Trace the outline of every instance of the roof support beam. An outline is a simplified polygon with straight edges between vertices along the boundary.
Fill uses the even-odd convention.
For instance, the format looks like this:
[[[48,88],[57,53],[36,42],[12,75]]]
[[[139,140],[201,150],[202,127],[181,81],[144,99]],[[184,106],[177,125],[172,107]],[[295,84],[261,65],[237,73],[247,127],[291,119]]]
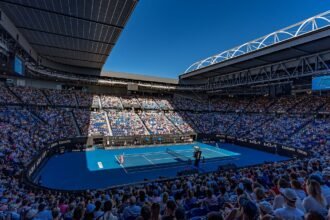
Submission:
[[[50,57],[62,59],[73,60],[79,61],[88,62],[100,64],[104,65],[103,64],[103,62],[89,60],[81,59],[65,57],[52,55],[42,54],[39,55],[43,57],[48,57],[52,58]]]
[[[300,49],[299,49],[295,47],[293,47],[289,48],[300,53],[303,55],[307,55],[311,53],[310,52]]]
[[[325,59],[329,60],[330,51],[326,51],[324,52],[300,57],[297,59],[292,60],[292,59],[250,69],[239,72],[227,74],[227,75],[218,76],[216,81],[208,84],[206,90],[218,90],[237,87],[242,86],[248,87],[254,85],[269,83],[286,80],[290,80],[319,74],[330,73],[330,67],[326,65]]]
[[[56,32],[51,32],[38,29],[31,28],[20,26],[15,27],[18,29],[22,29],[30,31],[44,33],[48,34],[53,35],[64,37],[72,38],[73,39],[84,40],[92,42],[105,44],[114,46],[116,44],[112,43],[111,43],[103,41],[94,40],[87,38],[79,37],[70,35],[55,33]]]
[[[78,52],[91,54],[95,55],[108,56],[108,54],[101,53],[97,53],[83,50],[74,49],[59,47],[50,45],[46,45],[37,43],[30,42],[32,43],[29,44],[41,47],[44,47],[57,49],[70,51],[74,52]]]
[[[31,9],[32,9],[44,12],[58,15],[63,16],[70,18],[72,18],[89,22],[100,24],[102,25],[111,27],[116,28],[121,30],[124,28],[121,26],[115,25],[99,21],[97,21],[89,19],[67,14],[51,10],[41,8],[33,6],[26,5],[18,2],[14,2],[6,0],[0,0],[0,2],[26,8]]]

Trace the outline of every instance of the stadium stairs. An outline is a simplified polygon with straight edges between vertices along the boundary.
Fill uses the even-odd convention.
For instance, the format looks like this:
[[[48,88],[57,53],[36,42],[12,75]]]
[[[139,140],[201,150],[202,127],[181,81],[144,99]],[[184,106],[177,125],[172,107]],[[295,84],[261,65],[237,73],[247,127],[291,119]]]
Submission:
[[[299,102],[296,103],[288,109],[287,110],[286,112],[289,113],[296,108],[296,106],[300,104],[301,103],[306,102],[304,101],[308,100],[308,98],[305,98],[303,99]]]
[[[72,117],[76,130],[80,137],[81,135],[82,137],[82,132],[79,126],[78,127],[78,123],[74,113],[72,112],[74,111],[70,111],[70,113]]]
[[[287,136],[290,138],[294,136],[294,135],[298,133],[309,124],[313,122],[314,120],[313,116],[311,119],[304,123],[297,129],[294,131],[296,132],[294,132]]]
[[[233,123],[231,123],[225,131],[226,135],[234,125],[235,123],[236,125],[236,123],[240,117],[242,115],[238,115],[233,121]]]
[[[188,122],[186,121],[190,126],[191,124],[192,129],[193,127],[196,133],[196,129],[197,131],[199,127],[195,122],[195,121],[191,119],[187,114],[186,116],[188,120]]]
[[[274,99],[269,106],[265,107],[265,112],[269,112],[269,110],[276,102]]]
[[[76,94],[74,92],[75,103],[76,101],[76,107],[79,108],[79,104]]]
[[[108,113],[105,111],[102,112],[106,115],[105,116],[107,126],[110,136],[113,136],[113,134],[110,124],[108,116]]]
[[[43,89],[40,90],[43,95],[44,95],[48,103],[48,105],[55,106],[49,99],[47,95]]]
[[[151,99],[157,104],[155,105],[157,105],[159,110],[163,110],[161,106],[158,104],[154,98]]]
[[[99,109],[103,110],[102,109],[102,105],[100,96],[97,96],[98,103]]]
[[[36,113],[32,110],[28,109],[28,110],[31,114],[33,118],[34,118],[38,121],[44,124],[49,125],[47,124],[49,123],[44,120]]]
[[[142,104],[140,102],[138,98],[138,97],[135,96],[134,98],[136,99],[138,104],[141,109],[145,110],[147,109],[144,109]]]
[[[246,113],[245,109],[246,110],[248,106],[253,102],[251,101],[244,107],[245,108],[241,110],[243,111],[239,113],[235,119],[234,121],[233,119],[233,123],[230,124],[232,125],[229,125],[225,132],[227,134],[230,130],[237,122],[241,116],[242,113],[246,114],[244,113]],[[227,113],[227,110],[226,111]]]
[[[326,102],[322,104],[315,109],[315,113],[319,112],[322,108],[323,110],[324,105],[325,107],[327,103]]]
[[[5,87],[13,96],[17,98],[18,101],[19,99],[20,103],[24,103],[22,99],[14,92],[9,88],[11,87],[6,86]]]
[[[260,124],[259,126],[254,128],[250,130],[249,130],[248,134],[249,134],[254,131],[258,129],[259,127],[263,127],[264,125],[270,121],[274,120],[274,117],[270,118],[269,120],[265,120],[265,122]]]
[[[142,119],[139,114],[135,113],[139,119],[142,123],[145,129],[146,130],[147,130],[149,134],[152,134],[151,130],[147,127],[145,123]]]
[[[124,106],[122,102],[122,98],[120,97],[119,97],[121,109],[124,109]]]
[[[169,116],[168,118],[165,113],[163,113],[165,118],[177,129],[180,133],[184,133],[180,128],[179,130],[179,126],[178,128],[175,123],[171,120],[170,120]]]

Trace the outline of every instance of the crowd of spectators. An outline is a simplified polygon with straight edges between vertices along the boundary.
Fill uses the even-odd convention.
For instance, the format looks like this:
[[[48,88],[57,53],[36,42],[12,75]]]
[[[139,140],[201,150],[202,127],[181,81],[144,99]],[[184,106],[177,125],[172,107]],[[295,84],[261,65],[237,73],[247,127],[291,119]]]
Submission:
[[[207,102],[205,102],[199,101],[195,99],[178,96],[175,96],[172,100],[174,108],[174,109],[179,110],[190,110],[194,109],[194,111],[207,111],[209,110],[209,106]]]
[[[117,111],[113,110],[108,112],[108,115],[111,128],[113,136],[124,136],[145,135],[149,135],[148,131],[145,127],[143,123],[136,113],[132,111]]]
[[[160,98],[154,98],[155,102],[157,103],[160,108],[160,109],[165,110],[174,110],[173,104],[172,103],[172,99],[168,97],[164,97]]]
[[[47,105],[49,104],[46,97],[43,93],[41,89],[37,89],[32,87],[24,87],[19,86],[15,87],[9,87],[16,95],[17,96],[26,104],[33,105],[43,105],[41,106]]]
[[[186,112],[186,113],[190,119],[192,125],[193,123],[195,128],[198,133],[209,134],[226,134],[227,131],[230,127],[236,120],[238,116],[236,114],[232,113],[222,113],[216,112],[202,113],[190,112]]]
[[[99,135],[110,136],[110,132],[106,118],[107,116],[105,111],[95,112],[97,111],[94,111],[90,112],[90,118],[88,132],[88,136],[97,135]]]
[[[325,99],[325,101],[320,110],[320,112],[322,112],[330,114],[330,96],[326,96]]]
[[[75,126],[75,123],[71,112],[66,110],[67,109],[59,108],[48,108],[46,109],[40,109],[34,110],[34,111],[47,126],[58,135],[59,139],[65,138],[68,137],[75,137],[79,135]]]
[[[260,113],[267,112],[268,108],[275,102],[275,100],[268,97],[262,96],[263,97],[258,97],[252,100],[246,108],[245,111],[247,112]]]
[[[119,109],[123,109],[123,107],[121,103],[120,97],[116,96],[108,95],[103,95],[99,98],[101,98],[101,103],[103,108]]]
[[[305,99],[306,99],[306,96],[302,95],[303,96],[285,96],[278,98],[274,104],[267,110],[270,112],[274,112],[283,113],[287,112]]]
[[[183,112],[175,112],[171,111],[166,113],[165,112],[166,117],[183,133],[193,133],[194,131],[194,130],[191,125],[187,122],[185,121],[184,116],[181,116],[185,113]]]
[[[156,134],[156,135],[161,134],[179,134],[180,132],[174,125],[171,121],[168,120],[163,112],[159,111],[151,111],[147,112],[143,111],[144,112],[139,112],[139,115],[142,120],[148,129],[151,135]]]
[[[138,100],[140,104],[142,109],[156,110],[160,109],[159,105],[156,102],[152,97],[138,97]]]
[[[63,90],[45,89],[44,91],[48,98],[51,103],[56,106],[69,106],[73,107],[77,106],[76,98],[74,93],[70,91]]]
[[[227,112],[241,112],[245,110],[248,106],[251,101],[251,99],[249,98],[242,98],[238,100],[237,98],[233,97],[220,97],[222,98],[217,98],[212,100],[212,105],[211,103],[210,109],[214,111]]]
[[[90,111],[86,109],[74,109],[73,111],[75,119],[76,119],[78,127],[79,127],[80,131],[83,136],[87,136],[89,132],[88,133],[90,122]]]
[[[270,120],[260,126],[256,127],[256,129],[251,129],[251,132],[247,136],[253,139],[256,139],[260,141],[265,141],[275,143],[282,143],[282,144],[286,142],[297,132],[313,118],[309,117],[305,117],[295,116],[282,115],[280,116],[275,116]]]
[[[9,89],[3,86],[0,86],[0,103],[5,104],[17,104],[21,102],[8,90]]]
[[[76,91],[75,92],[74,91],[76,98],[78,105],[78,106],[83,107],[91,107],[94,102],[94,99],[98,99],[97,98],[96,94],[95,96],[89,93],[80,91]]]
[[[55,107],[41,107],[1,105],[0,110],[0,220],[120,220],[140,219],[138,220],[171,219],[181,220],[188,219],[225,219],[264,220],[273,219],[288,220],[295,219],[318,220],[329,219],[330,195],[330,121],[327,116],[299,115],[318,110],[326,110],[328,105],[327,98],[300,97],[296,99],[285,97],[270,104],[265,100],[261,100],[256,104],[252,104],[251,100],[239,101],[233,105],[229,100],[218,106],[228,112],[220,112],[173,111],[165,113],[161,111],[142,111],[137,114],[133,111],[90,111],[90,109],[76,108],[71,109]],[[75,194],[30,189],[21,182],[22,171],[36,154],[49,143],[58,139],[77,136],[78,132],[75,126],[75,119],[82,135],[110,135],[110,127],[113,135],[149,134],[175,134],[194,130],[201,133],[216,133],[286,144],[294,147],[308,149],[312,154],[308,158],[265,164],[247,168],[243,168],[197,175],[188,175],[170,180],[156,181],[117,188],[109,190],[91,190]],[[34,105],[49,105],[43,91],[36,89],[16,87],[12,89],[24,103]],[[76,93],[79,106],[89,106],[93,101],[93,95]],[[0,86],[0,102],[11,103],[17,98]],[[191,101],[189,105],[193,106],[190,110],[210,109],[207,104],[197,104]],[[51,103],[58,105],[55,100],[58,93],[44,91]],[[272,112],[284,112],[291,111],[296,114],[266,114],[267,108]],[[254,112],[253,108],[257,109],[256,113],[249,114],[244,111]],[[109,117],[110,125],[109,128],[105,117]],[[181,106],[188,103],[184,97]],[[58,100],[71,99],[66,96]],[[239,113],[235,113],[234,109],[239,109]],[[317,103],[303,105],[303,103]],[[154,100],[160,106],[158,101]]]
[[[301,102],[300,102],[294,106],[291,110],[292,113],[301,114],[307,114],[316,113],[319,108],[322,107],[323,104],[326,103],[326,96],[308,95],[310,96],[306,96],[306,98]]]
[[[232,136],[239,137],[248,137],[257,138],[252,135],[250,137],[250,133],[255,131],[254,130],[261,127],[267,122],[273,119],[273,116],[269,115],[259,114],[252,113],[254,114],[244,114],[240,115],[236,121],[230,128],[227,132],[227,134]]]
[[[328,118],[316,118],[312,120],[312,122],[308,124],[302,129],[294,135],[288,143],[288,145],[293,146],[298,148],[302,148],[312,150],[310,149],[316,148],[321,145],[324,145],[330,148],[330,119]]]
[[[216,98],[209,100],[202,100],[202,98],[198,98],[179,96],[169,97],[171,96],[158,97],[129,95],[125,96],[107,95],[101,95],[90,93],[85,91],[71,90],[47,89],[39,89],[31,87],[23,87],[21,86],[7,87],[0,85],[0,103],[13,104],[18,103],[22,100],[24,104],[39,105],[44,105],[65,106],[74,107],[78,105],[80,107],[91,107],[99,108],[101,103],[104,108],[122,109],[125,108],[141,108],[147,110],[169,110],[202,111],[235,112],[274,113],[285,113],[304,114],[320,112],[330,112],[330,97],[327,95],[306,94],[290,96],[285,96],[278,98],[264,96],[252,98],[246,97],[226,97]],[[11,91],[16,95],[19,99],[14,96]]]
[[[128,108],[140,108],[141,106],[137,98],[133,96],[124,96],[122,97],[121,98],[121,99],[123,107]]]

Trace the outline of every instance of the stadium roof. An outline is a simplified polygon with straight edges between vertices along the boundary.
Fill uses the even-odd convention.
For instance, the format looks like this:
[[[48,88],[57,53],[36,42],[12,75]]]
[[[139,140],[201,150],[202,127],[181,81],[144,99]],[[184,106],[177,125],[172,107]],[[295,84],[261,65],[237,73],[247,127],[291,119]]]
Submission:
[[[101,74],[102,77],[107,77],[111,78],[124,79],[137,81],[141,81],[155,83],[174,84],[178,84],[178,79],[167,78],[151,76],[136,74],[126,73],[120,72],[102,71]]]
[[[186,70],[184,74],[180,75],[180,79],[192,78],[199,79],[216,75],[220,75],[268,64],[309,54],[330,49],[330,11],[328,11],[310,18],[303,21],[249,42],[194,63]]]
[[[0,0],[0,6],[6,15],[12,20],[15,25],[41,57],[60,63],[74,66],[101,69],[109,54],[117,41],[119,36],[136,5],[139,0],[99,0],[95,1],[89,0]]]

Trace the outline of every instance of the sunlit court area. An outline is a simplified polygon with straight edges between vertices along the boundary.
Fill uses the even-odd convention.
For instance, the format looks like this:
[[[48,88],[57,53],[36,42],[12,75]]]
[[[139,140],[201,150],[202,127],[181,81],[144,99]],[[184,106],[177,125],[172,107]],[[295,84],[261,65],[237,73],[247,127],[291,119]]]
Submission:
[[[211,0],[0,0],[0,220],[330,220],[330,3],[323,0],[254,0],[250,1],[238,0],[223,1]]]
[[[249,165],[261,164],[268,161],[284,161],[290,158],[269,153],[246,148],[230,144],[217,144],[219,147],[214,144],[210,145],[196,142],[189,144],[161,145],[144,147],[113,149],[109,150],[101,149],[94,149],[84,152],[73,152],[57,155],[48,161],[34,178],[38,180],[40,184],[51,188],[66,189],[93,189],[102,188],[135,182],[140,183],[147,180],[158,179],[175,178],[178,173],[188,170],[206,172],[212,172],[222,165],[233,164],[241,167]],[[198,168],[194,168],[194,146],[199,146],[203,153],[202,159]],[[120,164],[120,157],[124,155],[124,162]],[[252,160],[248,159],[254,157],[257,159]],[[55,181],[59,179],[63,181]],[[237,152],[230,151],[234,150]]]

